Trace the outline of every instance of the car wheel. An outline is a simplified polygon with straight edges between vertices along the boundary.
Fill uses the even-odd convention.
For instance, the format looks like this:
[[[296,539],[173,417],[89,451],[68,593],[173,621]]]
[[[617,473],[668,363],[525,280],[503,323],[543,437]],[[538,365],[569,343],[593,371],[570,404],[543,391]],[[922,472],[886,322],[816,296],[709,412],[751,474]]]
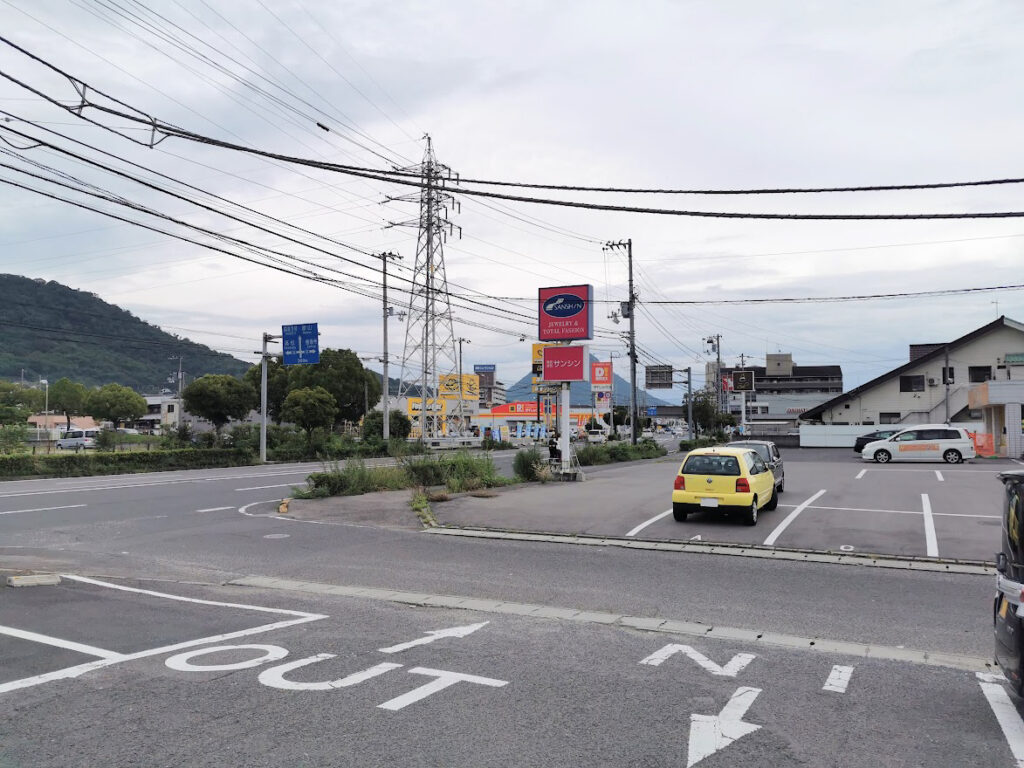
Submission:
[[[688,512],[684,504],[673,502],[673,516],[676,522],[687,522]]]
[[[958,450],[952,449],[948,449],[943,453],[943,458],[946,463],[955,464],[962,462],[962,457]]]
[[[63,446],[59,444],[58,443],[55,447],[58,451],[63,449]]]
[[[875,462],[880,463],[888,463],[891,459],[891,455],[888,451],[884,450],[880,450],[875,452],[874,457]]]
[[[778,505],[779,500],[778,495],[778,491],[774,489],[773,490],[772,496],[769,501],[765,506],[765,509],[770,511],[776,509]]]
[[[744,519],[744,523],[749,526],[753,526],[757,524],[758,510],[757,501],[755,497],[749,510],[748,510]]]

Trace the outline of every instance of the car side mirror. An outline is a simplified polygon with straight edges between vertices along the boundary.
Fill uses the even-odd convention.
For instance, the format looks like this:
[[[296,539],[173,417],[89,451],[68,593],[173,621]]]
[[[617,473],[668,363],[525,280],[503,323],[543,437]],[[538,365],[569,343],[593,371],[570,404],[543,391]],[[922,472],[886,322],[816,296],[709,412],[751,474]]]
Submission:
[[[1008,569],[1008,560],[1004,552],[996,553],[995,566],[998,573],[1005,575]]]

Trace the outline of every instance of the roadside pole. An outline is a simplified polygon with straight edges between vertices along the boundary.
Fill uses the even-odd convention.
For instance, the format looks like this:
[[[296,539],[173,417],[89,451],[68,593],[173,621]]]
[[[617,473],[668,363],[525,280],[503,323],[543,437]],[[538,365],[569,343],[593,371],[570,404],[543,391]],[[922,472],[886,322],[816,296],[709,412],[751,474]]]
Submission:
[[[571,444],[569,427],[570,423],[570,386],[569,382],[562,382],[560,389],[561,408],[558,427],[560,431],[559,446],[561,453],[561,470],[563,474],[568,473],[571,467],[571,458],[570,454]]]
[[[693,440],[696,438],[693,420],[692,405],[692,374],[691,367],[687,367],[685,370],[687,374],[687,425],[689,434],[688,439]]]
[[[387,264],[389,259],[396,260],[401,259],[400,255],[389,252],[381,253],[383,290],[383,343],[382,368],[382,387],[383,439],[386,443],[390,439],[389,420],[389,407],[390,385],[388,365],[389,357],[388,346],[388,321],[393,311],[388,307],[387,290]]]
[[[266,463],[266,449],[267,420],[268,410],[267,406],[268,396],[268,360],[270,356],[268,350],[268,342],[282,337],[264,333],[262,337],[261,368],[261,395],[260,406],[261,422],[259,452],[260,463]]]

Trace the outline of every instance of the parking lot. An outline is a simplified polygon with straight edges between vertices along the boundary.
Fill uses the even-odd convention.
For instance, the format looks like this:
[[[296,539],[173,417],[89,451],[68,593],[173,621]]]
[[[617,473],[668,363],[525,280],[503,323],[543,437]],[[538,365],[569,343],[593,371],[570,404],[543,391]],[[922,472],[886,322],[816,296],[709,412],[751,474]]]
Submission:
[[[824,552],[990,562],[998,545],[1002,488],[996,477],[1000,471],[1023,468],[1013,460],[977,460],[958,465],[904,463],[883,465],[862,462],[850,452],[784,450],[786,485],[776,511],[763,510],[755,527],[715,512],[691,514],[685,523],[676,522],[671,515],[671,488],[681,457],[594,471],[585,482],[513,488],[491,499],[463,498],[433,507],[442,524],[507,530],[619,537],[637,539],[723,543]]]

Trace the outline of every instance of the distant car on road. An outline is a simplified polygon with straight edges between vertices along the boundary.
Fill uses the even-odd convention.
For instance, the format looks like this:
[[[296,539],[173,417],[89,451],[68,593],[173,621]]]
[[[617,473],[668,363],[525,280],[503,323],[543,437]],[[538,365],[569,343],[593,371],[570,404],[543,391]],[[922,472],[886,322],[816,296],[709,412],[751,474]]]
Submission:
[[[746,447],[755,450],[772,472],[778,493],[784,492],[785,476],[783,459],[779,450],[775,443],[770,441],[750,440],[728,442],[726,447]]]
[[[66,432],[56,441],[55,446],[57,450],[75,450],[96,448],[95,439],[99,430],[92,429],[84,430],[78,430],[70,430]]]
[[[672,500],[673,518],[679,522],[685,522],[689,514],[702,511],[737,512],[746,525],[756,525],[759,509],[774,510],[778,504],[778,493],[771,470],[754,449],[743,447],[698,448],[688,454],[675,479]]]
[[[887,429],[879,430],[857,437],[854,446],[854,452],[860,454],[865,446],[869,443],[887,438],[900,431],[900,428]]]
[[[974,443],[965,429],[943,424],[922,424],[900,431],[885,439],[868,443],[863,449],[861,455],[863,460],[884,463],[892,461],[942,461],[953,464],[977,457]]]

